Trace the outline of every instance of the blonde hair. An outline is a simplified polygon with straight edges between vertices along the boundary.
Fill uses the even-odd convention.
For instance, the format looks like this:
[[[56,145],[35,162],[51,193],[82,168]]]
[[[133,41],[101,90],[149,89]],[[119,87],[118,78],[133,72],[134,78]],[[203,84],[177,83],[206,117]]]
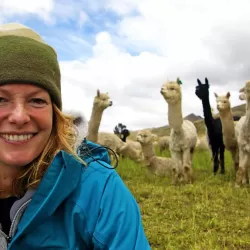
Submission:
[[[46,145],[43,151],[40,156],[27,166],[13,183],[13,188],[14,194],[18,196],[22,196],[28,188],[36,188],[40,182],[46,170],[47,170],[56,154],[61,150],[63,150],[73,155],[78,160],[86,166],[87,164],[80,158],[78,156],[74,149],[77,137],[77,133],[74,128],[73,121],[73,117],[62,113],[54,103],[53,105],[53,127],[52,132]]]

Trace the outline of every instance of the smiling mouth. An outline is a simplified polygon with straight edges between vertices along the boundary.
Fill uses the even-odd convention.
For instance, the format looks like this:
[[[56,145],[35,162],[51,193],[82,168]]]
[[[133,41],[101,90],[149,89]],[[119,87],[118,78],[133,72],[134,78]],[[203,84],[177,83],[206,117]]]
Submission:
[[[35,134],[24,134],[20,135],[14,134],[0,134],[1,137],[7,141],[14,142],[21,142],[30,140]]]

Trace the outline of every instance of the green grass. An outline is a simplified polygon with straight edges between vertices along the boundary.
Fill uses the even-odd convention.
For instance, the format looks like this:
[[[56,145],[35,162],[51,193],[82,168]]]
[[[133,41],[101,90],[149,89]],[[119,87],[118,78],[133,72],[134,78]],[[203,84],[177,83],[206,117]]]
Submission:
[[[249,187],[235,188],[234,183],[235,178],[230,155],[226,151],[226,175],[219,174],[214,176],[212,170],[212,163],[209,152],[205,151],[195,152],[193,165],[194,171],[194,184],[179,186],[173,186],[168,178],[162,178],[150,175],[144,167],[127,159],[120,159],[117,171],[135,197],[139,205],[141,210],[144,228],[152,249],[190,250],[245,249],[250,249],[250,191]],[[163,155],[169,156],[169,152]],[[156,155],[161,155],[158,151]]]

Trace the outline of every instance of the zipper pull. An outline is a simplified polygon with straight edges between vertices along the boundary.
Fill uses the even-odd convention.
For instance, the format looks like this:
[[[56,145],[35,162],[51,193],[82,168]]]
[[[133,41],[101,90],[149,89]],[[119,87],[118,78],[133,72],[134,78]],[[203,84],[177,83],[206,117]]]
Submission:
[[[7,236],[6,239],[8,244],[11,242],[12,238],[11,236]]]

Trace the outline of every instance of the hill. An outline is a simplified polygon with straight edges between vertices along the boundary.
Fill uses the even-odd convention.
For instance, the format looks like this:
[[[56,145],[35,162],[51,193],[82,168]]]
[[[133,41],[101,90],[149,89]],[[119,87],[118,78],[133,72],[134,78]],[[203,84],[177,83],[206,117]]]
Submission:
[[[205,133],[205,126],[203,117],[199,116],[196,116],[196,115],[192,113],[183,118],[186,120],[189,120],[193,122],[196,127],[199,136],[204,135]],[[160,137],[163,136],[169,135],[170,133],[170,129],[168,125],[165,126],[152,128],[147,128],[149,129],[155,134]],[[233,107],[232,110],[233,116],[237,116],[241,117],[241,116],[245,115],[246,105],[244,104]],[[137,132],[138,131],[130,131],[131,133],[129,137],[129,139],[130,139],[134,140],[136,136]]]

